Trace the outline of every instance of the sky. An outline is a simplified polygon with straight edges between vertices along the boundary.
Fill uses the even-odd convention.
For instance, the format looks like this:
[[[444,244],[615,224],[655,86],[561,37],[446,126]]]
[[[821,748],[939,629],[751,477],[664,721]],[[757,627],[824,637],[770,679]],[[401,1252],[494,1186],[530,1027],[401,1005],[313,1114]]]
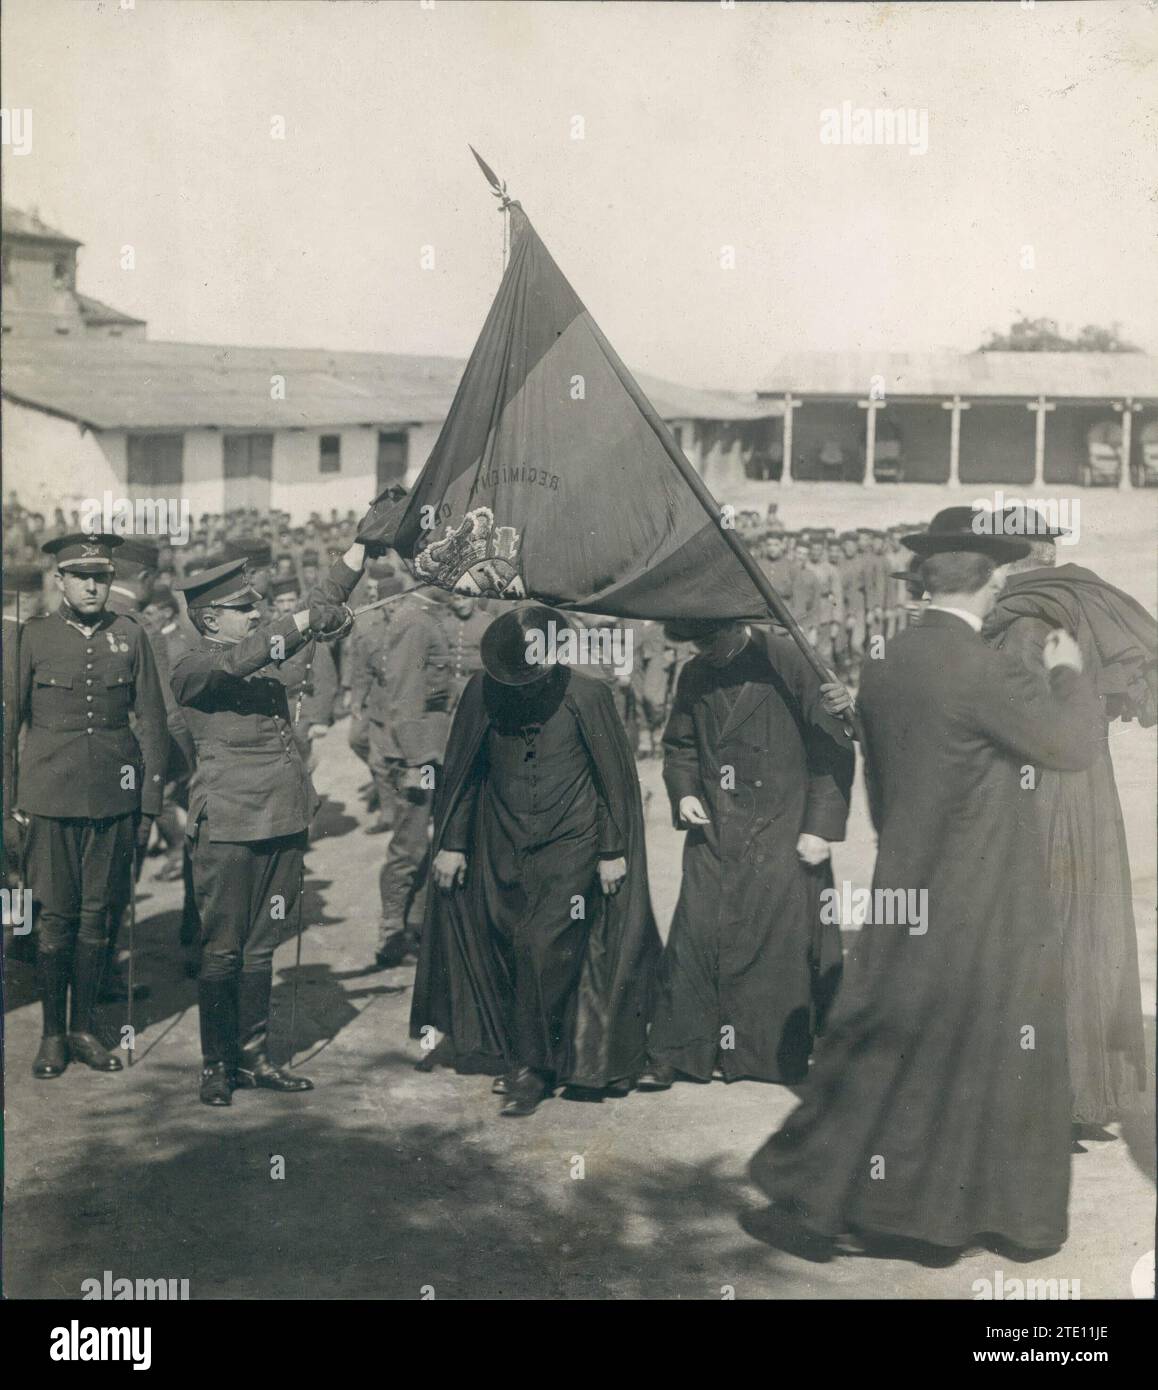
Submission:
[[[971,349],[1022,314],[1053,317],[1066,327],[1119,322],[1127,338],[1158,351],[1158,10],[1153,2],[891,5],[682,4],[312,0],[3,0],[3,107],[33,113],[27,154],[4,148],[3,198],[81,240],[79,289],[147,320],[153,339],[465,355],[477,336],[502,272],[502,219],[467,146],[472,143],[504,179],[618,353],[637,369],[695,386],[752,390],[786,351]],[[845,143],[856,109],[911,112],[913,144]]]

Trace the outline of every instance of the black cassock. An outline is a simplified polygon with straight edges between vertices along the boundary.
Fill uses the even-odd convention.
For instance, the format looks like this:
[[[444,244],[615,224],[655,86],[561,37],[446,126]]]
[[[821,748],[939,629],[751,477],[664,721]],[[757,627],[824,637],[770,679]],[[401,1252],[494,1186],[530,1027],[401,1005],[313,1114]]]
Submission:
[[[839,978],[841,957],[839,926],[821,922],[819,892],[832,885],[831,862],[809,868],[796,855],[797,838],[806,831],[833,842],[844,838],[854,762],[850,739],[840,723],[821,710],[818,680],[792,641],[755,629],[739,656],[721,668],[695,657],[683,670],[664,738],[664,776],[677,829],[681,797],[698,796],[711,823],[687,831],[681,891],[661,966],[657,1004],[648,1045],[651,1060],[705,1081],[717,1066],[725,1076],[794,1083],[806,1075],[814,1032]]]
[[[526,1064],[552,1073],[560,1084],[599,1088],[636,1074],[643,1067],[649,990],[660,944],[650,906],[640,791],[630,750],[609,689],[594,679],[560,668],[547,679],[522,689],[499,685],[481,673],[471,677],[455,715],[436,801],[433,852],[455,849],[468,855],[468,879],[463,889],[429,894],[411,1014],[412,1037],[431,1024],[445,1033],[457,1070],[495,1072]],[[624,856],[628,875],[617,895],[605,899],[598,886],[598,860]]]
[[[1098,705],[1088,678],[1059,666],[1045,682],[986,645],[958,615],[932,609],[889,644],[886,659],[865,661],[859,701],[870,806],[879,841],[873,889],[927,893],[924,927],[873,920],[862,927],[809,1077],[804,1100],[753,1161],[753,1177],[774,1200],[793,1203],[810,1229],[826,1237],[854,1231],[955,1247],[992,1233],[1033,1249],[1055,1247],[1065,1238],[1071,1139],[1061,976],[1061,942],[1047,893],[1040,844],[1025,811],[1034,805],[1021,771],[1026,764],[1077,770],[1093,761],[1100,736]]]

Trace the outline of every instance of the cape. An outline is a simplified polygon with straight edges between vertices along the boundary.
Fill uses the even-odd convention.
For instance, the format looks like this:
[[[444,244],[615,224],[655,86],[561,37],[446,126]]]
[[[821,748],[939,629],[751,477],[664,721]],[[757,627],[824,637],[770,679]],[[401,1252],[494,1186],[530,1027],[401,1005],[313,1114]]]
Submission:
[[[1136,719],[1144,728],[1158,723],[1158,622],[1141,604],[1088,569],[1072,564],[1014,573],[985,623],[984,636],[997,644],[1013,622],[1029,616],[1074,634],[1111,718]]]
[[[618,716],[601,683],[572,673],[563,699],[575,718],[593,764],[598,787],[623,836],[629,873],[617,895],[598,898],[579,980],[566,1066],[558,1077],[559,1084],[596,1089],[638,1073],[644,1065],[653,976],[661,946],[650,903],[642,806],[637,775]],[[411,1015],[411,1037],[421,1037],[423,1027],[432,1024],[452,1039],[457,1070],[494,1073],[507,1070],[513,1057],[505,1026],[512,986],[489,939],[486,919],[473,903],[470,875],[464,888],[451,893],[429,888]],[[460,800],[489,726],[484,700],[484,676],[479,672],[468,683],[455,716],[446,751],[442,780],[435,797],[433,855],[441,849],[449,818]]]

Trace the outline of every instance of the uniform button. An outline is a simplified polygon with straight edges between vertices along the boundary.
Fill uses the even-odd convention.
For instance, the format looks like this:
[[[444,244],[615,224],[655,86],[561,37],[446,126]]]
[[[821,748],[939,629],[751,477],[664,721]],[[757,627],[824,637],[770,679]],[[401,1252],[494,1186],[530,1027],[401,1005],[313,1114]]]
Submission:
[[[90,687],[93,683],[93,682],[91,678],[87,679],[86,680],[86,685]]]
[[[86,730],[86,734],[91,735],[94,733],[94,729],[90,728],[89,728],[87,729]]]
[[[87,702],[92,702],[94,698],[91,694],[85,697]]]
[[[93,670],[93,663],[86,663],[85,670]]]
[[[754,784],[758,789],[763,785],[761,780],[756,780]]]

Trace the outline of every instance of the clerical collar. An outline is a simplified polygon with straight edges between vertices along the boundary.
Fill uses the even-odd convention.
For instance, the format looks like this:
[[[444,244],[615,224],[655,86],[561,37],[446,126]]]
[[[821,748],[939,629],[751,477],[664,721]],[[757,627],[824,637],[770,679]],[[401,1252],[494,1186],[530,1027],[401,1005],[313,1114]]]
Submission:
[[[959,608],[941,605],[931,602],[927,605],[926,612],[940,611],[953,615],[965,621],[978,635],[982,632],[983,620],[974,613]]]

